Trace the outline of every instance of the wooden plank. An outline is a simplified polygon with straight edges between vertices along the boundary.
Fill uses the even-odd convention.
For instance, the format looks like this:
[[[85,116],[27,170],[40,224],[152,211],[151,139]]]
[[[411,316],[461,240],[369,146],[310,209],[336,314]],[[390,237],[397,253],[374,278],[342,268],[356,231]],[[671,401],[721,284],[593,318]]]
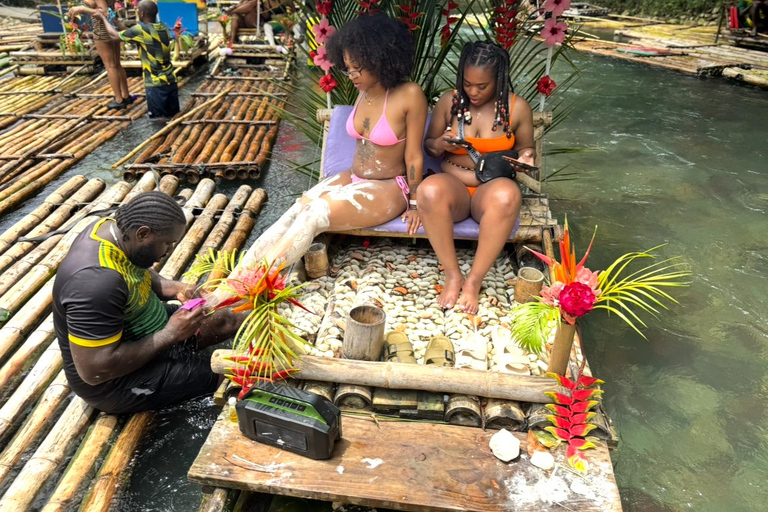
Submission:
[[[413,422],[379,422],[344,416],[342,422],[343,439],[337,443],[333,458],[322,461],[316,461],[247,439],[240,432],[237,424],[221,414],[188,473],[189,480],[200,484],[408,511],[431,512],[457,511],[486,512],[559,510],[600,511],[620,511],[621,504],[607,448],[600,442],[598,448],[587,452],[590,468],[585,478],[568,471],[563,446],[554,453],[557,466],[552,475],[531,465],[525,447],[525,435],[518,433],[513,434],[521,440],[521,455],[512,463],[504,464],[491,454],[488,445],[492,432],[475,428]],[[577,494],[569,488],[574,481],[586,487],[585,494]],[[260,470],[255,470],[249,463],[261,464]]]

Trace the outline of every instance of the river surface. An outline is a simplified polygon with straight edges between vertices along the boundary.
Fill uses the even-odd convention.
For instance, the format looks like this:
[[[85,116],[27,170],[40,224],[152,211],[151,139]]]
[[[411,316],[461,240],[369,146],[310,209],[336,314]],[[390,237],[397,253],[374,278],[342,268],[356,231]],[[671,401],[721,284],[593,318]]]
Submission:
[[[594,151],[546,157],[545,164],[549,170],[566,166],[578,179],[548,185],[553,212],[561,221],[567,212],[579,254],[585,249],[595,225],[599,225],[596,243],[587,266],[601,270],[622,254],[666,243],[662,255],[681,255],[693,272],[692,286],[674,292],[680,302],[656,320],[649,319],[645,340],[614,318],[597,311],[584,319],[585,347],[594,374],[605,380],[605,405],[620,435],[620,446],[612,455],[625,511],[768,511],[768,325],[765,320],[768,309],[768,214],[768,97],[765,92],[715,79],[700,79],[611,59],[584,56],[575,58],[584,76],[567,94],[579,103],[572,115],[548,134],[546,148],[577,147]],[[198,509],[201,488],[186,481],[186,472],[219,412],[208,398],[157,414],[155,426],[140,449],[131,480],[116,509],[122,511],[185,512]],[[267,189],[271,198],[256,227],[257,234],[276,219],[308,181],[304,176],[286,171],[286,159],[295,160],[301,144],[297,138],[276,149],[274,165],[256,184]],[[98,150],[67,175],[85,172],[115,181],[103,163],[115,161],[147,135],[141,121]]]

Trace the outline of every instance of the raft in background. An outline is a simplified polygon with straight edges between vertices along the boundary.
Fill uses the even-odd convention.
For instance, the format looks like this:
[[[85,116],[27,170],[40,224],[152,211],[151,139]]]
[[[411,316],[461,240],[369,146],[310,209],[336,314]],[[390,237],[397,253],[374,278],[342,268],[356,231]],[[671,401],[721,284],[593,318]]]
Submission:
[[[220,179],[257,179],[267,162],[278,131],[279,119],[276,109],[284,106],[283,96],[269,80],[287,80],[294,57],[271,52],[268,59],[259,58],[258,64],[249,64],[240,59],[230,61],[226,69],[222,70],[224,59],[220,57],[213,67],[210,77],[200,86],[182,112],[165,129],[143,143],[113,167],[117,167],[139,153],[133,163],[126,165],[123,176],[126,181],[133,181],[148,171],[156,171],[163,175],[172,174],[193,184],[206,177]]]
[[[81,504],[82,510],[107,512],[128,474],[135,449],[151,427],[153,413],[136,414],[127,419],[97,412],[78,397],[72,394],[61,369],[62,361],[54,331],[51,310],[51,292],[55,271],[78,233],[94,220],[90,212],[128,201],[134,194],[155,189],[154,175],[148,174],[133,186],[121,181],[106,189],[103,180],[75,176],[56,190],[33,211],[0,236],[0,317],[0,464],[0,512],[27,510],[36,502],[44,512],[64,511]],[[187,199],[184,208],[188,232],[159,271],[166,278],[177,279],[196,254],[219,248],[233,249],[242,247],[266,198],[265,191],[242,185],[230,200],[222,194],[214,194],[215,184],[210,180],[202,180],[194,190],[188,188],[177,191],[178,181],[174,176],[164,176],[157,188],[168,195],[179,195]],[[65,235],[55,235],[37,246],[17,241],[21,235],[37,236],[70,226],[74,229]]]
[[[139,77],[129,79],[129,89],[139,98],[124,111],[107,110],[106,105],[112,95],[105,72],[92,79],[73,76],[66,89],[54,77],[32,77],[31,84],[44,83],[48,87],[58,87],[44,93],[35,106],[35,113],[19,114],[7,111],[0,113],[0,126],[7,127],[0,135],[0,216],[20,206],[24,201],[40,192],[44,187],[147,112],[147,106],[144,98],[143,83]],[[14,92],[9,96],[20,102],[25,101]],[[69,86],[74,83],[80,86],[74,89]],[[10,79],[21,82],[30,79]]]
[[[735,79],[748,84],[768,89],[768,52],[756,50],[728,44],[716,43],[716,27],[708,27],[662,24],[657,23],[619,29],[614,32],[615,42],[592,39],[574,40],[574,46],[577,50],[592,54],[616,58],[699,76],[723,76]],[[729,39],[721,36],[723,40]]]

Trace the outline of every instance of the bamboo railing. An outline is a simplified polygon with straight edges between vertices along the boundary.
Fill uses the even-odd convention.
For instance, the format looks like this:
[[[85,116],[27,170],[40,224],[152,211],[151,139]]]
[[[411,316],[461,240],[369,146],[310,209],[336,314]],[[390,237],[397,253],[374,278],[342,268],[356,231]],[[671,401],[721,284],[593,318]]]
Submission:
[[[123,424],[115,416],[97,413],[78,397],[72,395],[62,369],[62,361],[50,311],[52,276],[75,235],[94,220],[86,213],[112,204],[129,201],[135,194],[155,188],[155,176],[146,173],[133,188],[121,181],[92,200],[84,215],[72,214],[62,223],[54,218],[67,202],[95,181],[77,177],[66,182],[31,213],[0,236],[6,247],[0,257],[22,244],[12,237],[37,230],[31,219],[41,219],[49,230],[58,225],[75,227],[68,234],[50,237],[55,242],[44,246],[45,242],[27,253],[47,251],[21,274],[11,266],[0,271],[0,282],[5,282],[10,275],[24,286],[13,285],[0,295],[0,301],[8,318],[0,333],[0,488],[8,488],[0,499],[0,512],[27,510],[35,501],[47,512],[62,511],[76,507],[82,498],[81,509],[107,511],[127,474],[136,449],[152,423],[153,413],[136,414]],[[179,194],[187,199],[184,207],[189,230],[159,271],[164,276],[176,280],[196,256],[213,248],[242,246],[266,197],[264,192],[243,184],[231,198],[216,193],[212,180],[202,180],[195,189],[184,189]],[[177,194],[178,178],[164,175],[157,188],[168,194]],[[45,202],[60,204],[55,209]],[[35,270],[45,267],[46,273]]]

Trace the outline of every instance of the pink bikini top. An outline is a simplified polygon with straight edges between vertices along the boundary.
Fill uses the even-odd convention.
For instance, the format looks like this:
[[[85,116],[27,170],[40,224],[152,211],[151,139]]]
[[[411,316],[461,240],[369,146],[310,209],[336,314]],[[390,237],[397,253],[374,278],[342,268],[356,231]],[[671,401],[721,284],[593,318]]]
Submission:
[[[378,146],[392,146],[405,140],[405,138],[399,140],[386,119],[386,110],[388,98],[388,91],[387,89],[382,113],[379,120],[370,133],[370,137],[366,138],[357,132],[354,126],[354,119],[360,99],[359,97],[356,103],[353,110],[347,120],[346,127],[347,133],[352,137],[359,140],[366,140]]]

